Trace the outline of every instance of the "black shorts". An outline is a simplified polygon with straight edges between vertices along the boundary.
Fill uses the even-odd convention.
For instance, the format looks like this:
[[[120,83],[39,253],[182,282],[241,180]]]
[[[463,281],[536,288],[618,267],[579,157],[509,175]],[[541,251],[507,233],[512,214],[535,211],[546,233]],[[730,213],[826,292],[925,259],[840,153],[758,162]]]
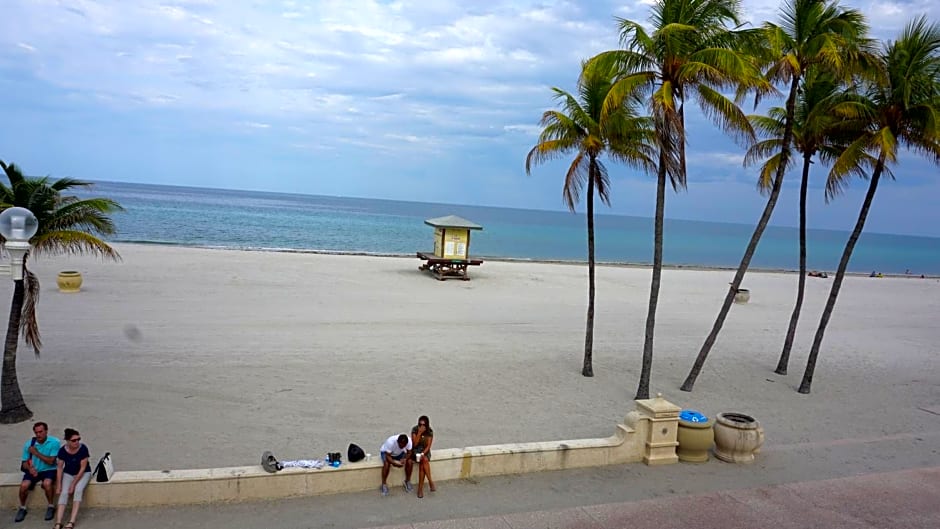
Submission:
[[[24,472],[22,482],[31,482],[27,490],[33,490],[37,483],[47,480],[51,480],[54,483],[57,478],[57,469],[52,469],[40,472],[35,476],[28,472]]]

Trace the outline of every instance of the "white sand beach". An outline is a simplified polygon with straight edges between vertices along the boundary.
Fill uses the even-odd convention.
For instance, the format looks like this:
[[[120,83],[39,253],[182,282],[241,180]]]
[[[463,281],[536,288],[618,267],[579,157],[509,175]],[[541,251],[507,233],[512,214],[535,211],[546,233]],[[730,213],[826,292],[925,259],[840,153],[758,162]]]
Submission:
[[[471,271],[472,281],[438,281],[417,269],[418,259],[217,250],[119,244],[123,263],[102,262],[90,257],[38,258],[30,262],[43,284],[39,310],[44,347],[39,359],[21,342],[18,361],[19,382],[36,420],[47,421],[55,435],[67,426],[79,429],[95,455],[111,451],[120,470],[198,468],[253,464],[266,448],[285,459],[321,457],[355,442],[374,454],[386,436],[409,429],[420,413],[430,415],[439,448],[523,441],[605,437],[632,407],[640,365],[650,274],[649,268],[599,267],[593,379],[579,376],[585,335],[586,266],[489,261]],[[808,278],[805,307],[788,377],[773,374],[794,300],[797,276],[791,273],[749,273],[743,285],[753,291],[749,305],[735,305],[693,393],[677,390],[711,325],[732,275],[730,271],[666,270],[658,313],[652,388],[677,404],[710,414],[738,410],[758,417],[767,432],[767,449],[851,439],[940,432],[940,325],[940,283],[935,279],[847,277],[824,343],[811,396],[797,393],[812,336],[833,279]],[[32,424],[0,425],[0,458],[12,470]],[[79,294],[59,293],[54,282],[57,271],[79,269],[86,280]],[[13,282],[0,276],[0,299],[6,315]]]

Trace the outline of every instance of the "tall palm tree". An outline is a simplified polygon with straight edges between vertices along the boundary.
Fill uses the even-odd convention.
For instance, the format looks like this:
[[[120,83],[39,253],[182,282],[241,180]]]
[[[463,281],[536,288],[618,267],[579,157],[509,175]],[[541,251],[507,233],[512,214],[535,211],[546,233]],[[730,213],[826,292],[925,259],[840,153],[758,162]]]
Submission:
[[[919,17],[908,24],[896,41],[886,44],[880,56],[880,75],[868,83],[860,101],[862,111],[858,114],[868,120],[868,127],[860,137],[850,145],[834,164],[827,191],[831,194],[839,192],[850,174],[857,173],[858,159],[871,155],[875,158],[869,181],[869,187],[862,204],[856,224],[845,246],[809,355],[806,369],[798,391],[805,394],[810,393],[819,350],[842,284],[849,261],[865,223],[881,178],[886,171],[891,174],[887,166],[896,164],[899,146],[925,156],[940,166],[940,25],[928,22],[925,17]]]
[[[844,149],[857,121],[847,120],[839,114],[839,108],[852,102],[845,86],[832,75],[817,68],[811,68],[803,79],[798,92],[792,132],[792,144],[802,157],[802,168],[799,201],[799,271],[797,297],[791,316],[782,352],[775,373],[787,375],[788,363],[805,293],[806,271],[806,236],[807,222],[806,205],[810,168],[816,155],[823,161],[831,163]],[[773,107],[764,115],[750,116],[755,128],[762,131],[768,138],[751,146],[745,157],[746,166],[763,160],[758,186],[763,193],[769,191],[781,157],[782,136],[785,128],[786,110],[780,107]]]
[[[638,92],[648,96],[655,129],[658,149],[656,205],[654,219],[654,246],[653,265],[640,378],[635,399],[649,398],[655,322],[662,271],[663,235],[665,193],[667,178],[674,191],[686,188],[685,127],[685,103],[693,99],[720,127],[741,139],[752,140],[753,131],[743,112],[719,90],[730,87],[765,88],[769,85],[760,76],[759,70],[750,59],[735,49],[743,40],[744,32],[729,31],[728,26],[739,26],[740,1],[736,0],[656,0],[652,7],[652,33],[648,33],[640,23],[619,18],[622,49],[601,53],[590,62],[594,65],[616,65],[620,73],[611,101],[615,103],[619,97]]]
[[[119,254],[97,236],[114,234],[115,229],[109,214],[122,210],[121,206],[112,200],[104,198],[81,199],[61,194],[69,189],[92,186],[91,183],[67,178],[51,181],[47,178],[25,177],[16,164],[0,164],[9,181],[9,186],[0,182],[0,211],[16,206],[24,207],[33,212],[39,222],[38,231],[30,240],[31,248],[23,262],[24,279],[15,282],[2,365],[2,383],[0,387],[0,423],[14,423],[28,420],[32,415],[24,400],[19,387],[16,370],[16,354],[21,331],[27,345],[31,346],[38,358],[42,344],[35,311],[39,293],[39,283],[35,275],[25,265],[30,254],[43,255],[90,253],[113,259],[120,259]]]
[[[602,109],[610,96],[613,83],[613,69],[592,69],[579,77],[577,97],[559,88],[552,89],[563,110],[547,110],[541,118],[542,129],[538,142],[526,156],[526,172],[530,175],[532,166],[567,154],[575,154],[566,174],[563,189],[563,201],[573,213],[585,181],[587,185],[586,201],[589,282],[587,316],[582,376],[593,377],[593,344],[595,281],[594,199],[595,192],[604,203],[609,205],[609,181],[607,169],[601,159],[605,155],[616,161],[650,171],[654,154],[652,130],[649,118],[638,116],[635,110],[635,100],[623,99],[615,112],[603,113]]]
[[[867,26],[860,11],[841,7],[836,1],[814,0],[792,0],[783,9],[781,26],[765,22],[764,29],[772,59],[767,74],[769,81],[787,83],[786,114],[780,148],[780,156],[774,177],[771,183],[766,205],[750,239],[713,326],[700,350],[688,375],[680,389],[690,392],[721,329],[762,235],[768,224],[779,197],[785,172],[789,164],[798,89],[802,78],[811,67],[820,67],[841,76],[848,76],[856,71],[856,65],[866,53],[870,45],[867,35]]]

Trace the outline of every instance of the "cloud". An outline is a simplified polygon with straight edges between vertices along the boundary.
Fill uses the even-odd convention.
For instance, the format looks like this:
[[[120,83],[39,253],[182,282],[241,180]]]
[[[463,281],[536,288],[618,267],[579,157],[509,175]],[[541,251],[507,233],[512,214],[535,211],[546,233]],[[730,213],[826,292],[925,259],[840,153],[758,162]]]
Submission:
[[[738,168],[742,167],[744,155],[742,152],[695,152],[686,157],[688,162],[697,164],[708,167],[731,167]]]
[[[536,124],[543,111],[554,106],[550,86],[573,91],[581,60],[618,45],[615,15],[647,21],[650,1],[497,0],[469,3],[458,0],[343,0],[255,2],[224,2],[213,0],[168,0],[161,3],[125,2],[114,0],[5,0],[0,45],[0,79],[6,89],[0,112],[18,116],[23,129],[33,122],[53,124],[35,139],[68,143],[64,128],[56,125],[66,109],[85,116],[112,116],[97,121],[95,127],[123,126],[132,131],[147,131],[152,123],[170,122],[179,134],[222,145],[241,134],[250,141],[281,145],[296,169],[283,185],[302,185],[317,193],[316,183],[302,177],[306,167],[320,165],[319,156],[346,158],[360,164],[372,152],[380,153],[384,169],[403,173],[420,169],[418,164],[457,168],[486,165],[493,174],[515,175],[540,129]],[[705,179],[739,178],[752,188],[753,176],[740,170],[741,151],[696,112],[689,112],[689,167]],[[924,13],[940,19],[940,3],[924,0],[881,2],[851,2],[868,15],[878,38],[891,38],[913,13]],[[744,0],[745,18],[753,24],[779,17],[779,1]],[[80,134],[100,133],[122,142],[142,141],[145,135],[87,129],[87,120]],[[75,158],[74,165],[95,167],[92,159]],[[159,143],[149,142],[148,153],[162,148]],[[102,158],[99,172],[106,172],[109,164]],[[548,194],[556,203],[556,188]]]
[[[502,129],[508,132],[519,133],[529,136],[538,136],[541,131],[541,127],[536,125],[526,124],[511,124],[509,125],[505,125]]]

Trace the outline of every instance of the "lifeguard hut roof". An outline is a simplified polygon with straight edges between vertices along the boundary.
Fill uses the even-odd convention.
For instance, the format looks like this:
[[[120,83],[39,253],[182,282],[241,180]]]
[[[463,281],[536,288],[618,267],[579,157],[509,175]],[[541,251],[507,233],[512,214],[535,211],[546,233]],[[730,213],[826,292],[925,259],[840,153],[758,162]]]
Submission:
[[[425,220],[425,224],[438,228],[461,228],[473,230],[483,230],[482,226],[461,217],[452,215],[435,218]]]

